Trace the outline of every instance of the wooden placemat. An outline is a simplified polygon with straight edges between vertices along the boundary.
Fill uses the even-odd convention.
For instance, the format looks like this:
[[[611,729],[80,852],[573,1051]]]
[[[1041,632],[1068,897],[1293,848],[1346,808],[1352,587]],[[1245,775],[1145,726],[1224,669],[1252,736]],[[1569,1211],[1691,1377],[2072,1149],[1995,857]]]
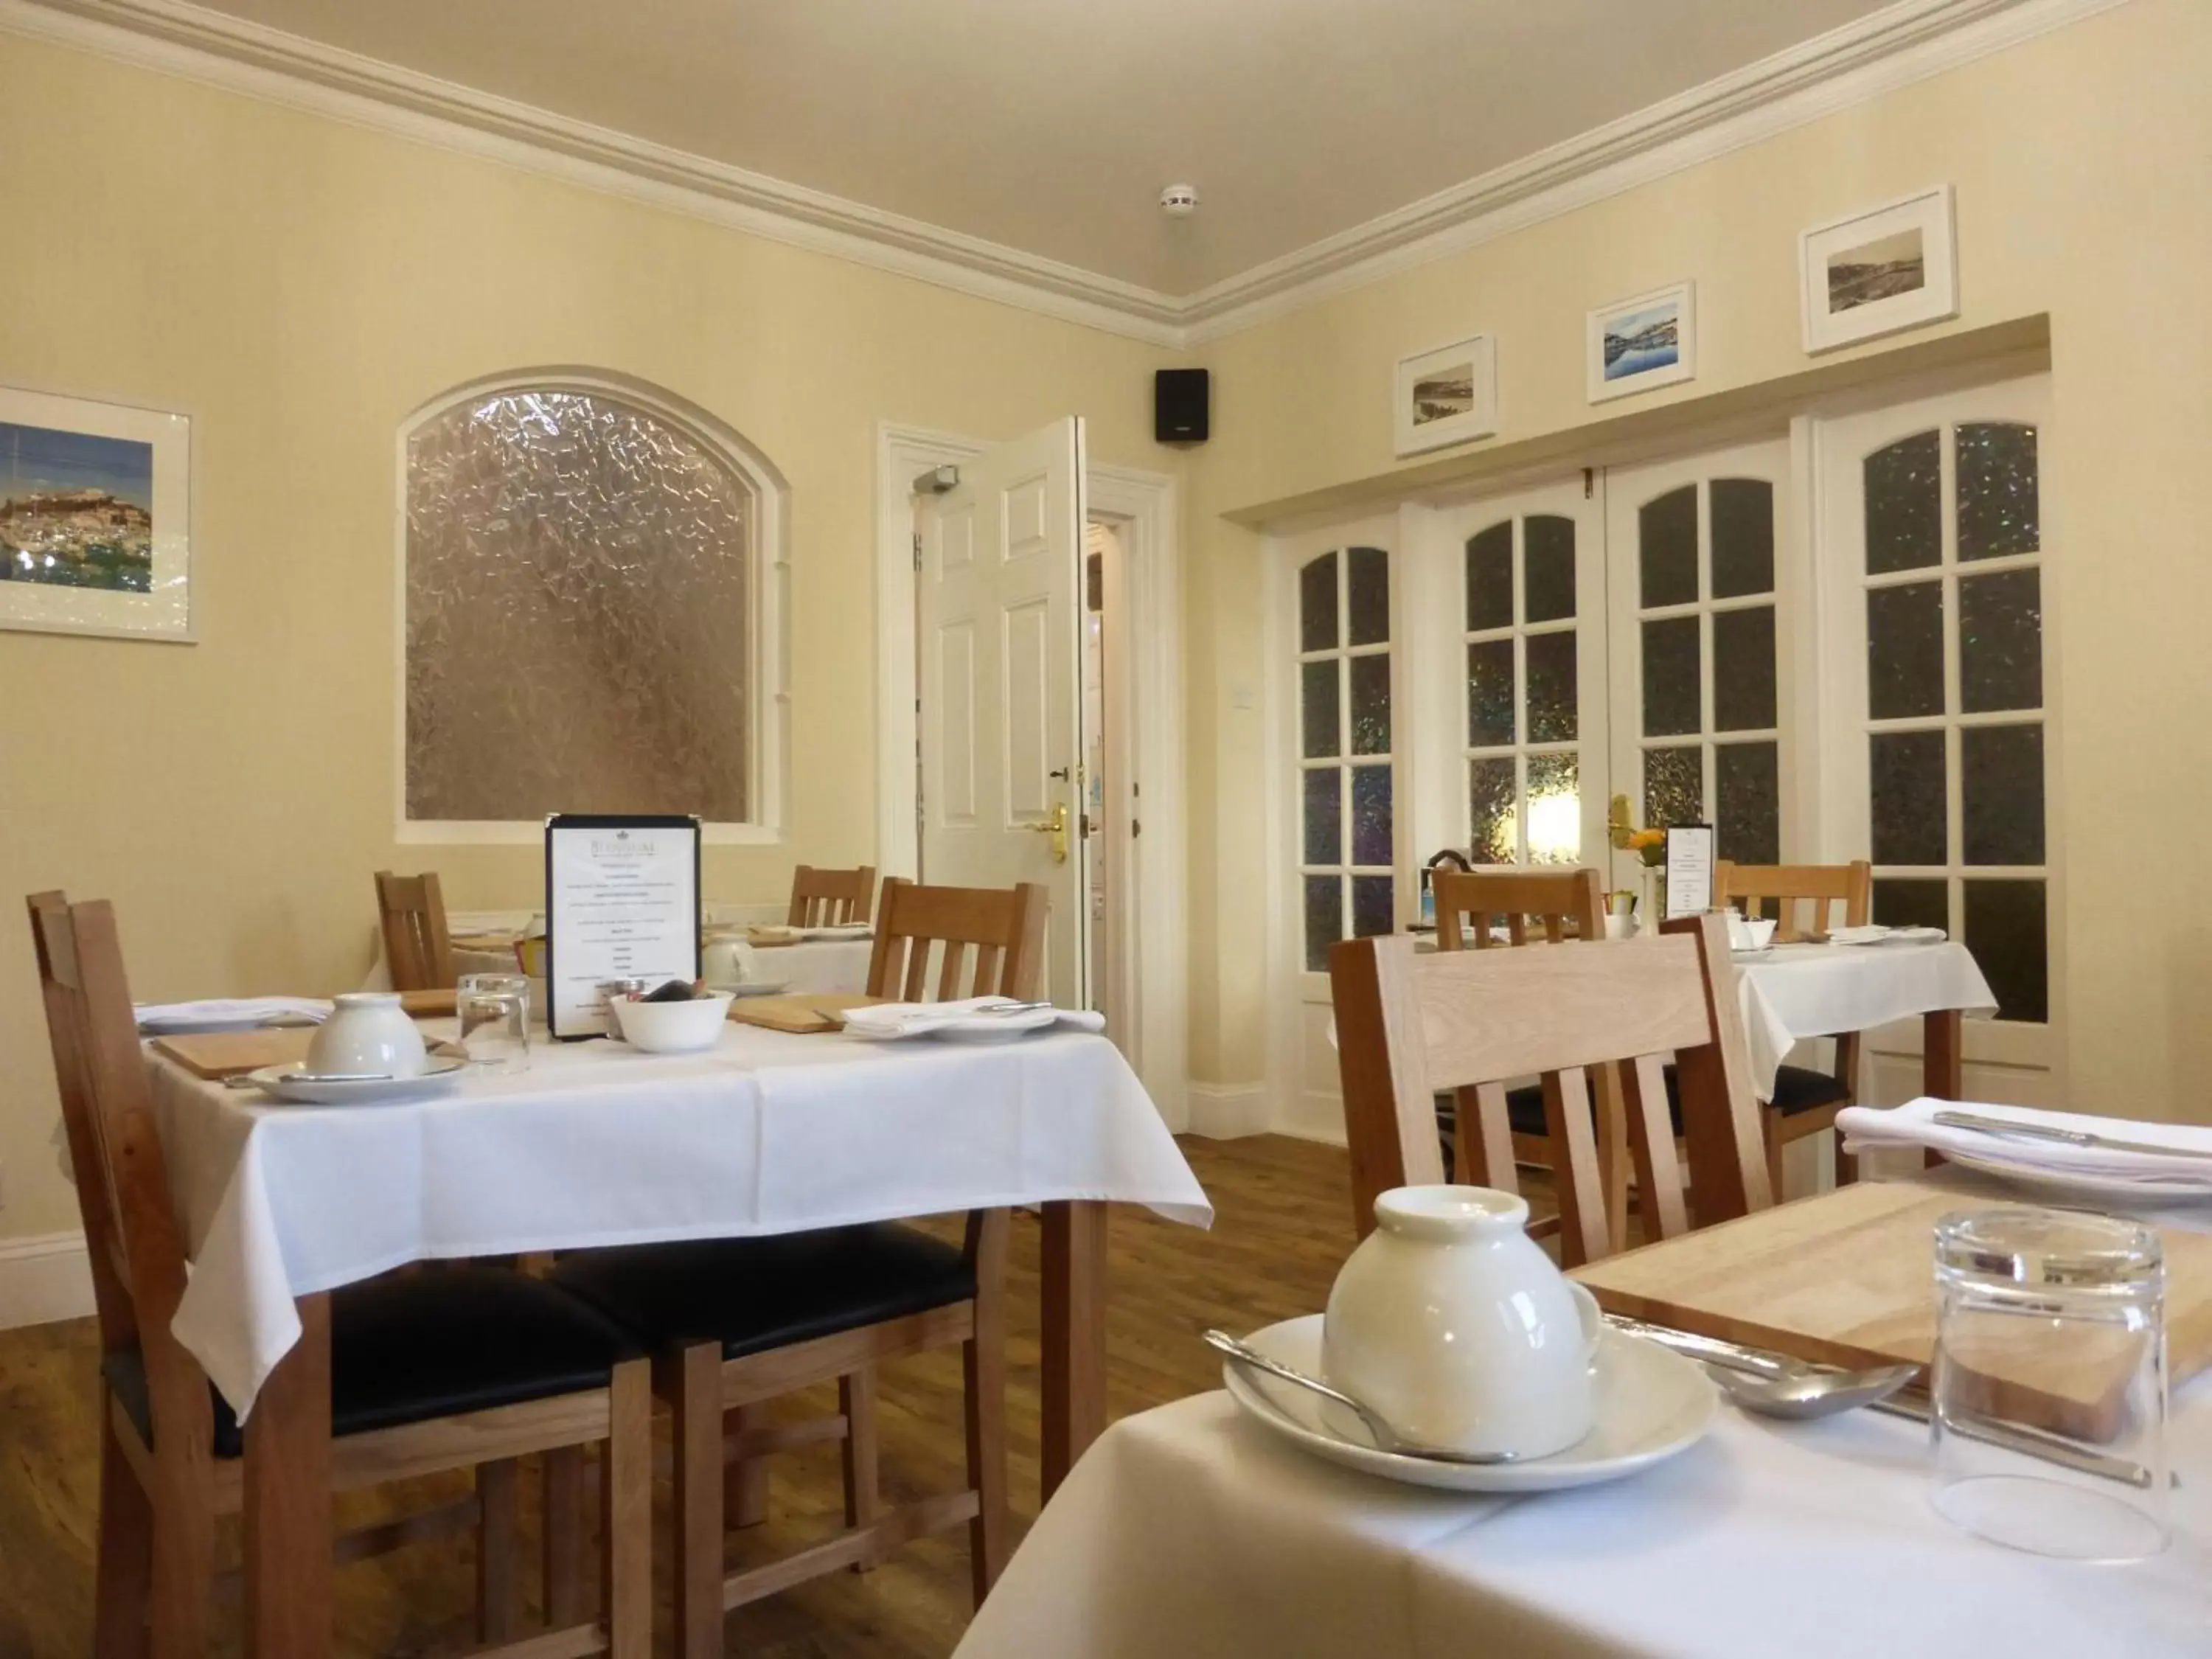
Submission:
[[[843,1011],[884,1001],[882,998],[852,993],[816,993],[755,998],[739,998],[732,1002],[728,1016],[731,1020],[785,1032],[810,1034],[842,1030]]]
[[[1573,1272],[1608,1311],[1826,1363],[1853,1366],[1903,1362],[1926,1366],[1934,1353],[1936,1316],[1932,1230],[1938,1218],[1957,1210],[2003,1207],[1984,1188],[1955,1191],[1936,1180],[1861,1182],[1620,1255]],[[1987,1335],[1975,1369],[1985,1373],[1985,1403],[1996,1414],[2091,1439],[2108,1438],[2124,1407],[2114,1388],[2134,1368],[2136,1339],[2119,1335],[2106,1345],[2086,1339],[2069,1350],[2063,1375],[2039,1356],[2031,1371],[1994,1332]],[[2212,1364],[2212,1236],[2159,1229],[2167,1263],[2166,1319],[2171,1380],[2177,1384]]]
[[[303,1026],[176,1035],[155,1038],[153,1048],[202,1079],[220,1080],[266,1066],[303,1060],[316,1028]]]

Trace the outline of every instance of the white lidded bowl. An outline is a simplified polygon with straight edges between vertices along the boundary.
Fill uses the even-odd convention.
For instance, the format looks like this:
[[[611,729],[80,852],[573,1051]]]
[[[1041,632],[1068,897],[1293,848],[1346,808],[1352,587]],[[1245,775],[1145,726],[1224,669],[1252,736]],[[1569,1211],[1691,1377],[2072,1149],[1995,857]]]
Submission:
[[[306,1070],[317,1074],[340,1074],[410,1079],[423,1073],[427,1061],[426,1044],[397,993],[351,993],[337,995],[333,1011],[311,1038],[306,1058]]]
[[[661,1002],[617,1000],[609,1004],[623,1040],[636,1049],[653,1054],[678,1054],[700,1052],[714,1047],[726,1021],[732,996],[731,992],[708,992],[689,1000]]]

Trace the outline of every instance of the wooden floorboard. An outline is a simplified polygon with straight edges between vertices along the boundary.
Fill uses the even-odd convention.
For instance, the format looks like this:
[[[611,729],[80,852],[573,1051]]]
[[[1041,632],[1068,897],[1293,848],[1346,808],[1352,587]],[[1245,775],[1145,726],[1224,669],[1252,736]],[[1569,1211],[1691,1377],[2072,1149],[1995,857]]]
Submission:
[[[1240,1330],[1319,1309],[1351,1243],[1347,1165],[1341,1150],[1274,1136],[1224,1142],[1186,1139],[1183,1149],[1219,1212],[1210,1233],[1166,1224],[1141,1211],[1116,1210],[1110,1235],[1109,1407],[1117,1418],[1218,1386],[1218,1366],[1198,1336],[1210,1324]],[[97,1482],[94,1410],[97,1339],[89,1320],[0,1333],[0,1659],[76,1659],[90,1649],[92,1553]],[[866,1576],[839,1572],[738,1610],[728,1619],[728,1652],[751,1659],[939,1659],[951,1650],[970,1613],[963,1530],[905,1546]],[[449,1540],[341,1568],[336,1579],[341,1656],[454,1653],[471,1642],[474,1584],[471,1546]],[[883,1483],[894,1504],[963,1486],[960,1364],[956,1350],[888,1365],[882,1394]],[[1009,1409],[1017,1538],[1036,1512],[1038,1472],[1037,1220],[1024,1216],[1013,1227]],[[777,1456],[772,1479],[772,1520],[732,1539],[732,1564],[776,1554],[840,1524],[842,1497],[836,1449],[825,1443]],[[341,1499],[340,1524],[356,1525],[465,1492],[465,1479],[439,1477]],[[525,1561],[538,1560],[535,1463],[524,1476]],[[665,1535],[655,1541],[662,1650],[665,1650],[669,1559]],[[780,1417],[836,1409],[834,1388],[779,1405]],[[234,1609],[222,1631],[226,1651],[237,1646]],[[226,1532],[221,1559],[235,1562],[236,1540]],[[534,1568],[524,1575],[533,1603],[538,1592]]]

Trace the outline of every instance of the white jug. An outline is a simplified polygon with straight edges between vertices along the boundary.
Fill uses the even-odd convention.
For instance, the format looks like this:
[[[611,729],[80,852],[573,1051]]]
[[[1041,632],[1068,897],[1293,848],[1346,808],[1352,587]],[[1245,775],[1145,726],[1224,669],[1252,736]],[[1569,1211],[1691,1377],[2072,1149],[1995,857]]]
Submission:
[[[427,1065],[426,1044],[411,1018],[404,1012],[399,994],[392,993],[354,993],[337,995],[333,1013],[319,1027],[309,1043],[305,1067],[314,1073],[371,1075],[410,1078],[421,1074]]]
[[[1522,1198],[1486,1188],[1432,1186],[1395,1188],[1376,1200],[1376,1230],[1355,1250],[1335,1280],[1326,1310],[1322,1364],[1326,1381],[1370,1406],[1409,1440],[1470,1453],[1508,1453],[1531,1459],[1562,1450],[1587,1435],[1592,1422],[1591,1364],[1602,1327],[1598,1308],[1586,1289],[1566,1279],[1524,1230],[1529,1212]]]
[[[702,951],[702,976],[709,986],[728,988],[745,984],[757,976],[757,960],[753,947],[743,939],[725,935],[709,939]]]

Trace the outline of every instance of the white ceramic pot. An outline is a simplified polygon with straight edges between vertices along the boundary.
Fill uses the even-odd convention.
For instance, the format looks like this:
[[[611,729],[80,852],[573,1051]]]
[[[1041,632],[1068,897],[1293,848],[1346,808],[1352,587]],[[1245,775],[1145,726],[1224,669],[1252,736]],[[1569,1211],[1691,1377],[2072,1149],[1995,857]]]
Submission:
[[[1491,1188],[1434,1186],[1393,1189],[1376,1200],[1377,1228],[1353,1253],[1334,1282],[1324,1320],[1322,1371],[1329,1382],[1371,1407],[1410,1440],[1471,1453],[1510,1453],[1527,1459],[1560,1451],[1586,1436],[1592,1423],[1591,1361],[1601,1328],[1599,1309],[1585,1290],[1566,1279],[1524,1230],[1528,1214],[1525,1200]]]
[[[757,959],[752,946],[744,939],[732,937],[711,938],[702,951],[702,977],[709,986],[727,987],[746,984],[757,977]]]
[[[419,1030],[403,1008],[400,995],[393,993],[354,993],[337,995],[333,1013],[319,1026],[311,1040],[306,1059],[307,1068],[313,1073],[383,1075],[404,1079],[421,1074],[427,1063],[426,1047]]]

